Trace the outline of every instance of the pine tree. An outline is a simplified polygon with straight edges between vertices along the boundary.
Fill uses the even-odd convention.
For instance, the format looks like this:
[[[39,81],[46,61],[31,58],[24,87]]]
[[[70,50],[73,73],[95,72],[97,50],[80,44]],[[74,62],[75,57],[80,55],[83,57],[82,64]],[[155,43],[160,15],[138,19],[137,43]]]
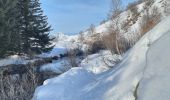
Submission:
[[[18,24],[17,15],[18,17],[17,12],[17,7],[16,9],[17,0],[0,0],[0,57],[4,57],[4,56],[13,54],[17,53],[18,49],[19,39],[20,41],[19,36],[20,38],[19,33]]]
[[[51,26],[48,25],[47,21],[47,17],[43,15],[43,12],[40,6],[39,0],[19,0],[19,7],[21,14],[20,12],[21,19],[20,23],[22,26],[21,32],[22,42],[22,49],[23,53],[30,54],[30,53],[34,53],[38,54],[43,52],[47,52],[51,50],[53,47],[52,45],[51,47],[51,42],[49,41],[53,40],[49,38],[49,33],[51,30]]]

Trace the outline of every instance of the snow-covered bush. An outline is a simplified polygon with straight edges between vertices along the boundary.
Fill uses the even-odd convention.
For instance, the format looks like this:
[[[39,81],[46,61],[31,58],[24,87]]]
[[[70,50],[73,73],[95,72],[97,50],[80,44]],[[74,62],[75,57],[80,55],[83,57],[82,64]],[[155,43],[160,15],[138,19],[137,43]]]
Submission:
[[[170,14],[170,1],[167,0],[163,2],[164,12],[167,16],[168,15]]]
[[[159,12],[157,7],[152,7],[154,8],[150,10],[152,11],[146,10],[146,11],[145,15],[142,17],[141,26],[141,31],[140,29],[141,35],[142,36],[150,30],[157,24],[160,22],[161,16],[160,12]]]
[[[31,64],[30,66],[27,66],[26,70],[27,69],[25,73],[19,74],[11,74],[7,72],[9,71],[0,71],[0,100],[30,100],[32,97],[35,89],[39,84],[40,86],[39,82],[39,78],[40,78],[38,74],[35,70],[33,66]]]
[[[124,39],[126,38],[121,37],[120,36],[118,40],[116,40],[116,34],[118,33],[108,33],[110,34],[106,34],[102,36],[102,42],[106,48],[108,50],[113,54],[120,54],[117,52],[120,52],[122,54],[128,50],[129,48],[129,46],[126,40]],[[117,49],[118,47],[119,51]]]
[[[93,54],[99,52],[101,50],[105,49],[105,46],[101,40],[94,40],[96,41],[92,41],[89,45],[89,51],[88,49],[89,54]]]
[[[67,57],[67,63],[69,64],[65,64],[72,67],[78,67],[79,66],[78,62],[79,64],[78,60],[78,57],[82,56],[84,53],[81,49],[82,48],[78,47],[76,48],[72,48],[74,49],[67,48],[67,55],[66,53]]]

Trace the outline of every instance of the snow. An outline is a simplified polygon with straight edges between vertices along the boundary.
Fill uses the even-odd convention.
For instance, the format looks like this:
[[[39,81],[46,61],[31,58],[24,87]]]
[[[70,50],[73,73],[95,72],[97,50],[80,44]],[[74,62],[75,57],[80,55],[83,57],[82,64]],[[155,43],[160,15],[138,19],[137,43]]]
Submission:
[[[78,38],[78,35],[72,36],[64,35],[63,33],[59,33],[56,37],[56,40],[53,41],[54,46],[55,45],[52,51],[48,52],[49,53],[44,53],[40,55],[37,56],[39,57],[43,57],[43,58],[47,57],[51,57],[58,56],[59,58],[60,54],[66,54],[69,49],[71,49],[78,48],[80,45],[81,44],[77,42]]]
[[[15,55],[11,56],[10,56],[4,59],[0,59],[0,66],[4,66],[12,64],[26,64],[30,62],[34,62],[36,59],[31,60],[27,60],[27,57]]]
[[[59,58],[60,54],[64,54],[68,52],[67,51],[66,48],[62,47],[54,47],[53,50],[47,53],[43,53],[37,56],[39,57],[46,58],[47,57],[51,57],[58,56]]]
[[[58,33],[53,36],[53,37],[57,37],[56,38],[54,41],[55,46],[53,50],[51,52],[47,53],[45,53],[39,56],[40,57],[48,57],[59,56],[61,54],[65,54],[67,51],[67,49],[73,48],[79,48],[83,50],[88,49],[86,42],[93,41],[94,41],[92,36],[96,34],[99,36],[101,36],[108,33],[108,30],[111,24],[113,24],[114,21],[109,20],[103,24],[100,25],[95,28],[95,31],[97,31],[93,34],[89,34],[88,30],[83,33],[83,36],[85,36],[85,41],[84,43],[80,43],[83,42],[78,39],[79,35],[80,34],[71,36],[67,35],[66,35],[63,33]],[[144,3],[137,5],[138,11],[141,13],[140,16],[139,15],[135,24],[129,25],[129,29],[128,27],[127,31],[123,30],[120,32],[124,34],[120,35],[129,41],[133,42],[132,41],[136,42],[138,39],[142,18],[142,17],[145,13],[144,7]],[[151,13],[154,7],[158,7],[160,9],[158,9],[162,16],[163,19],[165,16],[164,12],[164,8],[163,3],[167,0],[154,0],[155,2],[150,8],[149,10]],[[119,19],[119,27],[123,28],[122,27],[122,23],[127,22],[128,19],[132,17],[133,16],[129,17],[129,15],[131,15],[131,13],[128,9],[127,11],[122,12]]]
[[[134,47],[125,54],[122,58],[117,55],[113,55],[108,51],[102,51],[98,53],[91,55],[87,56],[81,63],[79,68],[75,68],[65,67],[66,68],[61,67],[64,60],[50,64],[44,65],[41,70],[50,70],[54,71],[58,73],[65,73],[56,78],[50,79],[45,81],[43,86],[38,87],[35,92],[34,99],[39,100],[101,100],[136,100],[135,93],[133,92],[137,91],[137,99],[142,100],[169,100],[170,98],[169,93],[170,95],[170,81],[168,72],[170,71],[169,65],[170,65],[168,61],[170,57],[169,53],[170,49],[169,41],[170,27],[170,16],[162,21],[138,41]],[[59,55],[61,53],[65,53],[67,48],[75,48],[80,45],[82,45],[81,49],[86,45],[81,43],[78,39],[78,35],[72,36],[66,36],[62,34],[59,34],[59,38],[54,49],[49,56]],[[135,24],[134,24],[129,28],[128,32],[123,35],[128,39],[134,39],[133,34],[129,34],[135,32],[139,31],[140,26],[140,22],[142,18],[140,17]],[[102,34],[107,33],[108,28],[111,23],[112,22],[108,21],[107,22],[97,27],[96,28],[96,34]],[[102,59],[112,60],[123,59],[118,65],[105,61],[112,67],[108,67]],[[159,11],[164,15],[163,8],[160,0],[156,0],[156,2],[152,5],[151,9],[155,6],[159,7]],[[121,22],[125,21],[128,15],[128,11],[126,11],[121,14]],[[86,40],[90,40],[91,38],[87,31],[83,33],[86,37]],[[138,5],[139,11],[142,11],[143,7],[143,4]],[[60,53],[59,48],[62,48]],[[145,14],[143,11],[141,15]],[[137,86],[139,83],[139,87]],[[161,17],[164,18],[165,16]],[[71,69],[68,71],[66,70]]]
[[[38,87],[35,92],[34,99],[39,100],[135,100],[134,92],[137,88],[139,100],[169,100],[170,98],[169,93],[170,95],[170,89],[169,84],[170,80],[169,75],[169,63],[168,61],[170,57],[169,53],[170,49],[168,43],[170,42],[169,38],[170,30],[169,25],[170,27],[170,16],[169,16],[155,27],[149,32],[130,50],[125,54],[122,61],[116,66],[109,71],[105,71],[99,74],[92,70],[91,71],[84,68],[74,68],[65,73],[58,77],[51,79],[45,81],[43,86]],[[97,55],[94,55],[90,57],[95,59]],[[139,88],[136,86],[139,82]],[[89,67],[89,65],[86,66]]]
[[[51,61],[53,62],[49,64],[46,64],[40,67],[40,71],[44,72],[43,71],[45,72],[46,71],[54,72],[58,74],[61,74],[67,71],[73,67],[78,67],[76,66],[71,66],[70,63],[70,59],[66,57],[58,60]],[[75,60],[76,58],[76,62],[78,65],[81,61],[81,57],[76,57]]]
[[[170,39],[170,31],[168,31],[168,32],[152,45],[151,46],[147,53],[148,53],[147,58],[147,65],[144,74],[144,76],[141,82],[140,81],[139,94],[139,100],[169,100],[170,98],[170,78],[170,61],[169,63],[170,56],[170,52],[169,54],[170,48],[170,43],[169,45]]]
[[[88,56],[82,61],[80,66],[87,70],[92,72],[96,74],[98,74],[104,72],[108,70],[115,65],[114,60],[115,62],[117,61],[121,59],[121,58],[120,56],[115,54],[116,55],[112,55],[110,51],[106,50],[102,50],[104,51],[100,51],[99,53],[93,54]]]
[[[45,91],[47,92],[39,92],[37,91],[38,96],[37,98],[35,97],[37,96],[33,97],[37,99],[40,100],[57,100],[55,99],[60,100],[72,100],[72,96],[76,96],[77,95],[79,91],[79,87],[83,86],[92,81],[95,80],[95,76],[91,73],[87,71],[80,68],[74,68],[68,71],[68,72],[61,75],[59,77],[47,80],[44,83],[44,87],[46,88]],[[43,88],[41,87],[40,87],[36,90],[41,90]],[[66,95],[68,94],[67,93],[71,93],[71,92],[74,94],[70,95]],[[74,91],[74,93],[73,92],[71,91]],[[67,94],[63,94],[65,93],[66,93]],[[81,76],[81,80],[80,78]],[[62,88],[61,86],[62,84]],[[80,95],[79,97],[81,97]],[[78,87],[75,87],[76,86]]]
[[[40,71],[50,71],[54,72],[58,74],[61,74],[69,70],[70,68],[71,70],[71,66],[69,66],[68,61],[65,59],[60,59],[62,60],[53,61],[52,63],[43,65],[42,67],[41,65]]]

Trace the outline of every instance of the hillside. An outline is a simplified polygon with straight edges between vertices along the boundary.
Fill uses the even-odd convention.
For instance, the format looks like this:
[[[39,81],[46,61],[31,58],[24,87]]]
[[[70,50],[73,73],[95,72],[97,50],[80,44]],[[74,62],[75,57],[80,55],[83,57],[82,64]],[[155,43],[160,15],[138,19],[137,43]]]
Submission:
[[[167,0],[149,0],[151,1],[155,1],[148,5],[148,8],[145,7],[145,3],[141,3],[134,5],[136,6],[132,9],[137,9],[138,11],[139,12],[133,15],[134,11],[130,8],[126,10],[120,14],[120,20],[118,24],[120,28],[121,32],[118,34],[120,34],[120,38],[123,38],[123,40],[118,41],[123,44],[119,44],[125,46],[125,48],[131,48],[145,33],[151,29],[158,23],[168,15],[165,12],[165,4]],[[63,33],[59,33],[53,36],[57,38],[52,43],[56,45],[55,46],[54,48],[51,52],[40,55],[40,57],[48,57],[59,56],[65,54],[67,54],[69,50],[79,49],[80,51],[85,52],[85,57],[85,58],[89,58],[90,57],[86,57],[89,51],[87,50],[93,51],[95,51],[91,54],[95,54],[100,55],[100,50],[103,50],[103,44],[104,45],[114,45],[113,41],[114,39],[110,36],[108,35],[110,30],[110,26],[114,23],[116,19],[112,19],[114,20],[109,20],[102,24],[98,26],[94,27],[94,29],[89,29],[79,34],[71,36],[66,35]],[[54,64],[45,66],[46,69],[49,70],[53,71],[58,70],[58,65],[55,67],[55,62]],[[120,55],[115,54],[111,54],[109,50],[107,54],[107,55],[112,56],[113,60],[121,59]],[[146,23],[145,15],[150,16],[151,21],[153,21],[153,22]],[[56,64],[59,65],[58,64],[63,66],[63,61],[60,62]],[[147,13],[147,9],[152,14],[150,15],[145,14]],[[104,47],[104,50],[108,49],[110,49],[106,47],[108,46]],[[91,34],[91,30],[94,30],[93,34]],[[104,57],[97,57],[97,59],[103,58]],[[102,62],[102,60],[98,60],[100,61],[94,61],[97,62]],[[105,68],[103,69],[111,69],[109,68],[103,67]],[[124,23],[125,24],[127,28],[124,27]],[[91,64],[84,64],[88,66]],[[110,41],[112,44],[109,44]],[[126,52],[128,49],[124,51]],[[66,69],[60,67],[62,69]],[[143,26],[145,26],[147,27],[143,27]],[[79,59],[79,58],[80,57],[76,58]],[[73,66],[71,67],[76,67],[74,66]],[[151,24],[154,23],[153,25]],[[140,31],[145,31],[143,32]]]
[[[168,60],[170,56],[168,51],[170,50],[169,45],[170,39],[169,34],[170,36],[170,27],[169,29],[170,21],[170,17],[168,17],[162,21],[142,38],[131,50],[124,55],[124,58],[120,64],[116,66],[112,69],[106,72],[99,74],[95,74],[83,68],[74,68],[58,77],[51,79],[45,81],[43,86],[39,87],[36,91],[35,96],[38,100],[56,100],[56,98],[60,100],[118,100],[166,100],[170,99],[169,94],[170,93],[169,88],[169,71],[170,69]]]
[[[108,50],[102,51],[95,54],[89,55],[82,61],[79,67],[73,68],[64,73],[57,77],[50,79],[46,80],[43,85],[37,88],[34,95],[34,100],[96,100],[169,100],[170,88],[169,83],[170,85],[169,73],[170,69],[168,60],[170,57],[169,53],[170,31],[169,24],[170,26],[170,16],[166,17],[166,16],[163,10],[164,8],[162,5],[165,0],[155,0],[150,9],[154,8],[156,6],[160,8],[159,10],[162,15],[160,22],[149,31],[129,50],[122,56],[116,55],[117,54],[112,55]],[[134,39],[134,35],[128,35],[136,29],[138,31],[140,30],[139,25],[143,18],[139,17],[135,24],[132,25],[124,35],[128,39]],[[109,21],[97,27],[96,28],[96,34],[104,35],[107,30],[108,26],[111,22]],[[77,38],[79,37],[76,35],[60,41],[64,43],[69,41],[73,41],[71,45],[75,45],[69,47],[74,47],[77,45],[74,44],[80,44],[86,46],[86,44],[82,44]],[[121,61],[110,66],[114,67],[109,67],[103,63],[103,57],[112,60],[120,59]],[[86,40],[93,40],[94,33],[92,36],[87,32],[82,33],[86,36]],[[128,11],[124,11],[126,12],[121,13],[121,21],[126,20]],[[143,3],[137,6],[141,12],[141,16],[144,16],[143,9]],[[56,70],[54,67],[55,65],[54,63],[51,70]],[[61,42],[59,41],[57,44]]]
[[[122,12],[119,19],[118,26],[121,32],[120,33],[121,38],[124,38],[126,42],[132,43],[132,44],[136,43],[140,37],[140,35],[146,33],[141,33],[142,24],[144,24],[146,19],[143,19],[146,17],[147,9],[148,9],[148,12],[152,15],[147,15],[154,19],[155,18],[154,23],[157,24],[160,20],[165,18],[167,15],[165,12],[166,6],[165,8],[165,4],[167,0],[150,0],[152,3],[146,8],[144,7],[146,6],[145,3],[140,3],[136,5],[134,5],[135,7],[130,8]],[[71,36],[66,35],[63,33],[59,33],[53,37],[57,37],[56,38],[54,42],[55,46],[54,50],[49,54],[45,56],[56,55],[58,55],[59,54],[55,52],[60,52],[61,47],[63,52],[64,51],[63,48],[68,48],[66,49],[73,48],[80,48],[83,50],[87,49],[89,47],[89,43],[92,43],[106,35],[109,34],[110,29],[113,24],[117,19],[113,19],[115,20],[109,20],[96,27],[92,27],[93,29],[90,28],[80,34],[75,35]],[[94,32],[91,34],[92,29]],[[150,25],[151,27],[152,29],[152,25]],[[135,11],[133,10],[136,9]],[[84,39],[79,39],[82,38]],[[151,1],[155,1],[153,2]]]

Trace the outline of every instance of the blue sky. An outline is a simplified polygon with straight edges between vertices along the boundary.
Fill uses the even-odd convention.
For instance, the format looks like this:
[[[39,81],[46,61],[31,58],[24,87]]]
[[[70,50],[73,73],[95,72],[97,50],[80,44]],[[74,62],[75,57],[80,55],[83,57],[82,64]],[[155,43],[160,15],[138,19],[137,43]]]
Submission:
[[[79,31],[87,29],[91,24],[98,25],[102,20],[107,19],[107,16],[109,12],[111,4],[110,3],[111,0],[40,0],[42,4],[42,7],[44,11],[44,14],[47,15],[50,26],[51,24],[53,29],[52,33],[63,32],[66,34],[74,34],[79,32]],[[123,0],[125,5],[126,4],[132,0]]]

